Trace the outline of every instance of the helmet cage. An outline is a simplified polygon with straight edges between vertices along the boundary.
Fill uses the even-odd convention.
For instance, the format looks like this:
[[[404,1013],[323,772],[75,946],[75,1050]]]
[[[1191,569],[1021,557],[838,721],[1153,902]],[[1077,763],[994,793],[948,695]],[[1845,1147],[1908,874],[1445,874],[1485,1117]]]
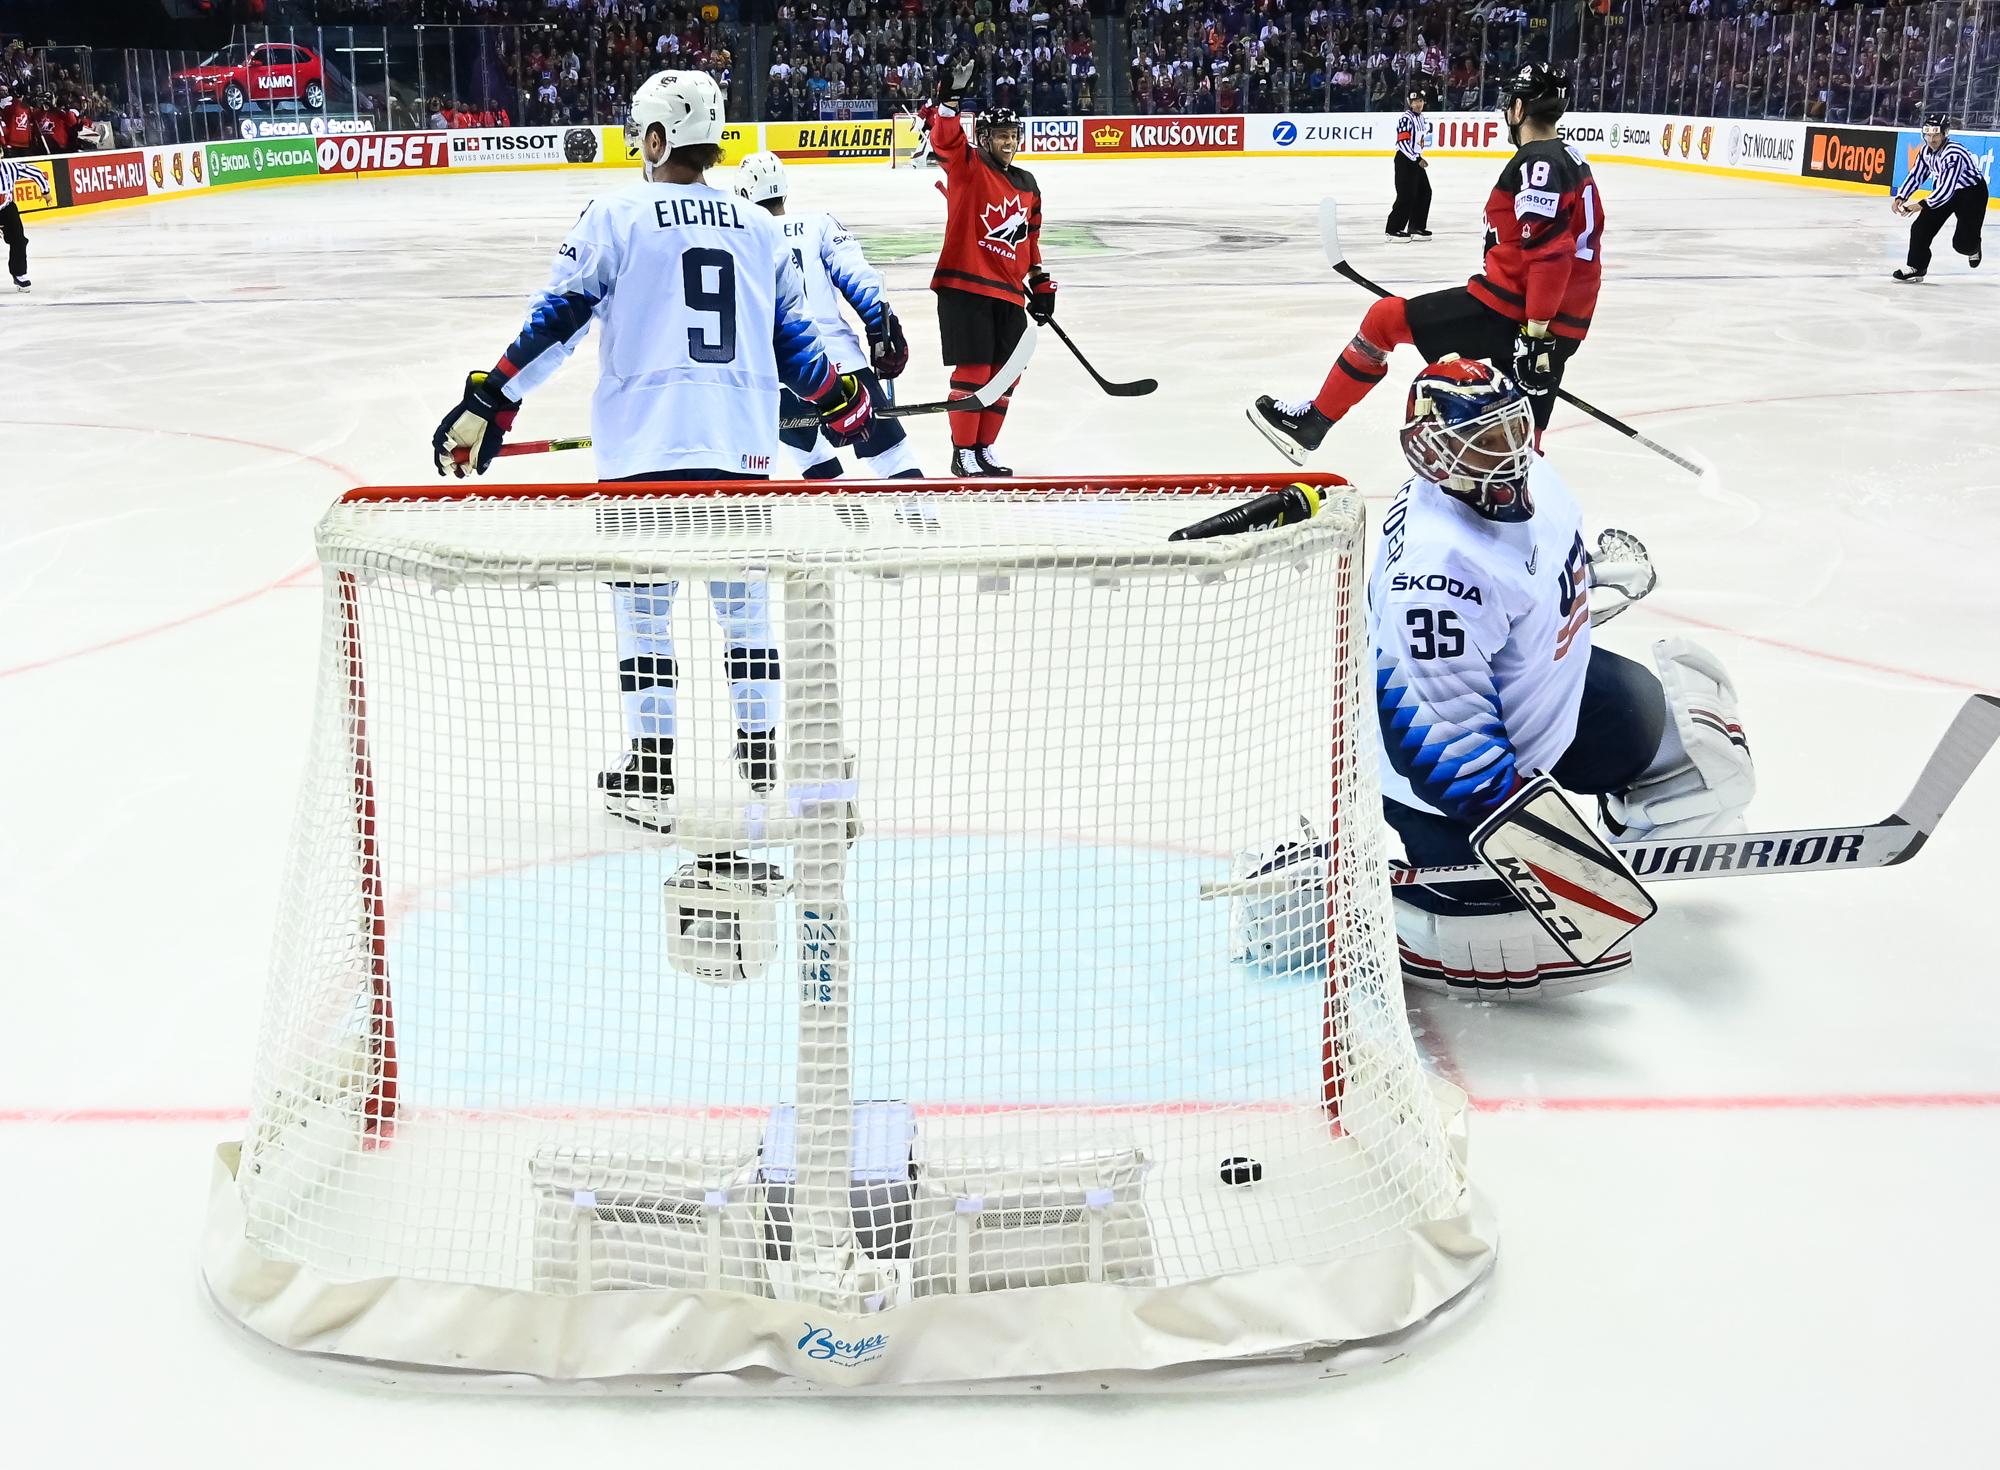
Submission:
[[[1416,472],[1467,504],[1483,518],[1498,521],[1525,521],[1533,516],[1533,504],[1527,485],[1534,431],[1532,416],[1525,398],[1504,384],[1456,384],[1420,378],[1412,388],[1409,419],[1400,435],[1406,458]],[[1478,442],[1496,427],[1504,429],[1504,449]],[[1470,462],[1475,454],[1482,463]]]

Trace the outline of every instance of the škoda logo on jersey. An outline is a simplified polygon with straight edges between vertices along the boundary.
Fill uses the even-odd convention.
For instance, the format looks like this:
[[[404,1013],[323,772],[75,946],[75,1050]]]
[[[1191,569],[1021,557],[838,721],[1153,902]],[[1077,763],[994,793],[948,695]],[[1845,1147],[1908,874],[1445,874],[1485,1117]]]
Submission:
[[[984,234],[980,242],[982,247],[1013,257],[1027,236],[1029,225],[1029,211],[1020,196],[1011,195],[997,203],[984,207],[981,218]]]

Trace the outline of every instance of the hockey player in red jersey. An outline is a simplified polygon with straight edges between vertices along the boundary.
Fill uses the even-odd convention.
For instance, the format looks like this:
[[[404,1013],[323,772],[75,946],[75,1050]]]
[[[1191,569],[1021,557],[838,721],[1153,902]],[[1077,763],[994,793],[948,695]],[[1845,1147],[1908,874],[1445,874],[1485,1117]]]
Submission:
[[[1568,80],[1544,64],[1523,65],[1504,86],[1510,140],[1518,148],[1489,195],[1485,212],[1489,227],[1484,268],[1465,285],[1412,298],[1386,297],[1374,303],[1313,399],[1287,403],[1260,396],[1248,411],[1249,421],[1292,461],[1302,465],[1330,428],[1386,376],[1389,354],[1399,345],[1414,344],[1432,364],[1450,355],[1487,360],[1512,376],[1529,398],[1538,435],[1546,427],[1565,366],[1588,333],[1599,288],[1604,211],[1587,161],[1555,133],[1568,99]]]
[[[1041,196],[1034,176],[1012,164],[1023,134],[1019,117],[1007,108],[991,108],[977,115],[974,139],[967,140],[958,107],[974,68],[966,60],[941,77],[938,101],[922,113],[934,155],[947,174],[947,234],[933,278],[944,361],[951,369],[950,396],[966,398],[988,383],[1019,342],[1029,316],[1042,325],[1054,318],[1056,284],[1042,267],[1040,254]],[[1011,397],[1008,393],[983,412],[951,412],[954,477],[1008,476],[1013,471],[991,457]]]

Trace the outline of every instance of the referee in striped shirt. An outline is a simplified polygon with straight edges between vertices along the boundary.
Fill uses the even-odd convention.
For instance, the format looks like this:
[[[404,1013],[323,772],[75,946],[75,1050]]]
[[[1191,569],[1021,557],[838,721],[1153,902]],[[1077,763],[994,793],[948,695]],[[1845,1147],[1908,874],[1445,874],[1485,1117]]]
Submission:
[[[1911,226],[1907,266],[1892,273],[1897,281],[1923,281],[1932,258],[1932,242],[1949,218],[1956,218],[1951,249],[1969,258],[1969,266],[1979,267],[1982,257],[1981,235],[1989,192],[1975,159],[1965,147],[1948,139],[1948,121],[1942,113],[1926,115],[1922,127],[1923,147],[1891,204],[1897,215],[1916,216]],[[1911,195],[1928,185],[1928,198],[1921,207],[1909,201]]]
[[[1388,238],[1404,240],[1429,239],[1428,216],[1432,200],[1432,189],[1427,177],[1427,163],[1423,157],[1425,126],[1423,115],[1428,99],[1425,89],[1414,82],[1407,93],[1407,109],[1398,120],[1394,160],[1395,201],[1385,226]]]

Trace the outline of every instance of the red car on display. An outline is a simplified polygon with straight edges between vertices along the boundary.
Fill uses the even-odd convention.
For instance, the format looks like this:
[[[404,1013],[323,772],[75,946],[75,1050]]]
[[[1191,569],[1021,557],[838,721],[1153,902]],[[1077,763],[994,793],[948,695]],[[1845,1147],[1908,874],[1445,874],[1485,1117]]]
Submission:
[[[241,45],[229,45],[202,62],[199,66],[172,74],[172,82],[198,100],[218,101],[231,112],[242,111],[247,104],[283,100],[302,101],[310,111],[322,110],[325,100],[321,62],[316,54],[305,47],[279,43],[265,43],[246,49]]]

